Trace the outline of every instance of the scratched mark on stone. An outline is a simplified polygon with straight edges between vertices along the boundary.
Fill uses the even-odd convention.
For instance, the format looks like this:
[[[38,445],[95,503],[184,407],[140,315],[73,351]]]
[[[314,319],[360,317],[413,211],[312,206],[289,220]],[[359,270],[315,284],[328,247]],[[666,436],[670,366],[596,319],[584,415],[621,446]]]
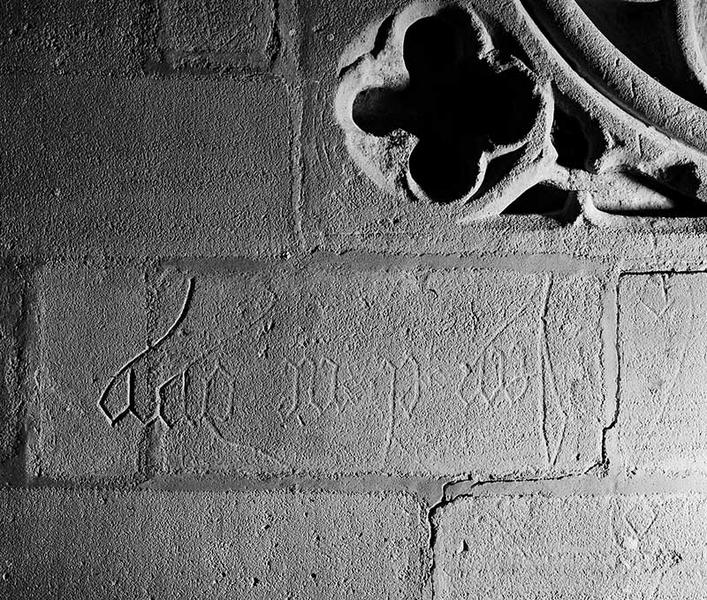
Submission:
[[[660,393],[659,410],[653,412],[653,417],[647,427],[646,431],[637,460],[641,460],[649,450],[659,427],[664,421],[669,406],[683,370],[694,333],[696,318],[692,293],[687,296],[689,316],[685,319],[680,319],[679,328],[686,327],[686,331],[679,330],[670,335],[675,323],[670,323],[669,318],[676,305],[677,299],[671,296],[668,276],[664,273],[647,280],[640,295],[640,305],[646,309],[654,318],[651,327],[666,343],[671,350],[663,353],[662,360],[665,361],[667,385],[661,386]],[[655,285],[657,276],[659,280],[659,286]],[[677,294],[683,300],[685,295]],[[660,293],[655,293],[657,286]]]
[[[146,422],[139,416],[135,410],[134,385],[134,365],[151,351],[158,348],[175,333],[183,322],[189,310],[194,290],[194,279],[190,278],[187,283],[187,287],[181,308],[174,322],[163,335],[154,342],[148,342],[145,348],[122,366],[111,378],[103,390],[97,403],[99,408],[110,424],[114,425],[130,414],[145,424],[153,422],[154,418]],[[117,412],[113,414],[109,413],[110,407],[109,396],[123,375],[127,376],[125,404],[116,406]]]
[[[559,392],[557,378],[550,352],[547,328],[548,326],[547,319],[549,311],[549,302],[552,286],[552,276],[548,274],[543,294],[542,313],[538,325],[538,352],[541,376],[541,400],[542,432],[548,463],[552,466],[556,465],[566,434],[569,416],[566,397]]]
[[[206,417],[218,422],[223,422],[229,419],[233,415],[234,409],[234,403],[235,385],[232,374],[228,373],[223,367],[219,360],[209,374],[206,381],[203,399],[203,405],[202,416]]]
[[[148,342],[145,348],[124,364],[110,379],[100,395],[97,406],[112,427],[132,415],[144,427],[158,422],[168,430],[183,421],[193,424],[203,424],[214,437],[227,446],[246,449],[282,466],[282,462],[256,446],[235,442],[220,432],[219,425],[228,421],[235,414],[236,377],[223,366],[219,356],[223,354],[220,344],[215,344],[190,361],[178,367],[154,388],[154,409],[150,415],[143,417],[137,409],[135,367],[150,353],[158,350],[180,330],[186,319],[192,304],[196,285],[194,277],[187,279],[186,290],[178,315],[166,332],[154,342]],[[267,288],[263,302],[249,302],[241,308],[242,323],[241,330],[251,327],[265,319],[274,306],[276,296]],[[211,361],[211,367],[199,381],[194,380],[192,369],[201,363],[205,364]],[[191,397],[195,382],[200,384],[196,402]]]
[[[565,437],[571,400],[562,397],[551,353],[547,324],[553,280],[547,277],[527,286],[521,302],[513,300],[499,306],[485,284],[479,285],[473,301],[462,296],[461,305],[452,304],[451,318],[444,314],[443,323],[460,322],[460,327],[440,334],[433,304],[448,299],[442,292],[426,296],[422,306],[429,316],[418,331],[405,315],[386,331],[386,340],[375,336],[380,326],[376,303],[370,305],[365,328],[349,325],[318,331],[325,313],[303,322],[298,310],[270,314],[277,296],[261,283],[218,281],[215,293],[204,293],[199,280],[199,298],[186,321],[196,284],[191,279],[175,322],[161,339],[172,339],[165,349],[154,343],[117,371],[104,390],[98,405],[111,425],[132,415],[143,425],[158,423],[168,434],[171,461],[183,443],[196,455],[219,444],[279,461],[291,450],[315,464],[317,459],[309,457],[313,440],[321,438],[332,453],[363,464],[353,448],[357,434],[367,446],[370,464],[386,467],[400,463],[427,469],[475,459],[478,449],[498,441],[516,452],[515,441],[532,444],[532,453],[555,468]],[[531,423],[541,413],[540,436],[527,436],[503,424],[517,414]],[[448,444],[432,431],[453,422],[462,422],[459,435]],[[142,420],[132,407],[136,393],[143,403],[154,402],[155,410]],[[473,313],[473,331],[465,327],[467,311]],[[155,384],[135,386],[141,376]],[[152,349],[151,361],[137,364]],[[420,293],[416,286],[404,293]]]
[[[638,597],[652,599],[659,597],[660,588],[665,575],[682,560],[681,556],[671,548],[669,542],[656,533],[660,519],[660,511],[656,506],[637,504],[633,506],[621,506],[614,500],[611,512],[611,520],[614,544],[617,550],[619,565],[626,573],[622,591],[628,597]]]
[[[306,358],[296,362],[285,360],[284,365],[290,379],[291,393],[281,402],[279,410],[283,420],[295,415],[302,424],[301,410],[307,407],[311,408],[320,416],[331,406],[338,406],[336,400],[338,388],[338,374],[340,366],[338,362],[331,358],[325,356],[316,361]]]
[[[359,363],[345,362],[342,363],[335,401],[338,410],[341,414],[348,407],[358,408],[360,406],[366,406],[371,405],[374,401],[374,383],[369,374],[375,369],[374,364],[374,358],[362,359]]]
[[[525,364],[525,357],[522,349],[516,347],[507,352],[501,348],[493,347],[480,354],[472,363],[462,363],[460,367],[464,374],[457,390],[458,397],[468,406],[480,401],[486,409],[496,410],[503,402],[511,407],[522,400],[528,391],[532,382],[537,378],[537,373],[530,373],[523,369],[516,371],[512,370],[510,357],[514,355],[519,356],[521,361]]]

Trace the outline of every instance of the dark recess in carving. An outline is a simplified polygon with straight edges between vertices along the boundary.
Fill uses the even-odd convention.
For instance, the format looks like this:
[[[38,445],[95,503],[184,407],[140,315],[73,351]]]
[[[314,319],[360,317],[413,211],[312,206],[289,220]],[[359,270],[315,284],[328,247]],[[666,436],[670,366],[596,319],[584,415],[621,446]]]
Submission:
[[[557,163],[561,166],[572,169],[589,169],[595,153],[591,139],[585,129],[585,125],[580,120],[556,105],[552,130],[552,142],[557,152]]]
[[[636,210],[605,210],[605,212],[630,216],[688,218],[707,217],[707,205],[694,196],[700,184],[695,164],[676,164],[668,167],[656,174],[649,176],[634,170],[628,170],[624,172],[626,176],[650,190],[657,192],[669,201],[670,207],[651,210],[640,208]]]
[[[502,214],[521,215],[530,215],[535,214],[545,216],[554,220],[559,224],[564,225],[574,222],[581,212],[581,207],[577,199],[576,193],[565,190],[546,184],[539,184],[532,187],[525,192],[505,210]]]
[[[578,4],[592,21],[613,44],[641,69],[684,98],[703,108],[707,107],[707,97],[679,50],[675,42],[676,25],[673,20],[669,1],[632,2],[624,0],[579,0]]]
[[[371,54],[376,59],[385,47],[388,37],[391,32],[395,18],[395,14],[391,14],[383,21],[378,29]]]
[[[410,176],[432,201],[445,204],[462,198],[472,190],[484,173],[481,153],[517,143],[527,136],[533,125],[539,110],[539,100],[535,94],[535,83],[522,71],[512,65],[497,64],[490,56],[478,57],[481,52],[476,31],[467,12],[451,7],[413,23],[404,34],[403,58],[410,80],[404,89],[372,88],[361,91],[354,100],[352,112],[354,122],[361,130],[376,136],[384,136],[399,128],[416,136],[420,141],[409,156]],[[382,28],[391,27],[384,22]]]

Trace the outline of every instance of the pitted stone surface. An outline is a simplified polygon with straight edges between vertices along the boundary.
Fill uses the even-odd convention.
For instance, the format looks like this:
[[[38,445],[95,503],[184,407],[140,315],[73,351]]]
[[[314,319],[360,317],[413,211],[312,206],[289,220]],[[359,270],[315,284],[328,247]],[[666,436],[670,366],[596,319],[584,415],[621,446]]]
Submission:
[[[262,492],[244,493],[190,493],[70,491],[49,489],[29,491],[0,491],[0,597],[43,600],[47,598],[235,598],[252,600],[277,598],[340,599],[421,598],[425,537],[424,515],[412,498],[406,495]]]
[[[278,8],[275,3],[255,0],[246,0],[235,3],[224,0],[167,0],[162,2],[161,19],[160,45],[166,51],[173,66],[215,67],[236,66],[265,69],[281,50],[278,15]]]
[[[0,206],[5,214],[3,247],[19,254],[31,253],[46,256],[105,252],[113,256],[210,255],[279,255],[289,245],[292,229],[291,206],[290,144],[284,132],[290,131],[289,101],[283,85],[265,77],[217,82],[175,79],[160,81],[148,78],[129,80],[76,77],[29,79],[20,76],[8,77],[0,93],[0,108],[7,116],[0,125],[0,136],[6,140],[0,165]]]
[[[707,156],[707,1],[521,0],[3,0],[0,11],[0,598],[240,598],[256,600],[697,599],[707,598],[707,437],[705,431]]]
[[[707,474],[707,429],[704,424],[707,414],[704,398],[707,388],[704,375],[707,369],[707,302],[707,273],[658,273],[643,275],[626,275],[621,278],[619,298],[620,407],[616,429],[617,455],[612,457],[629,472],[688,473]]]
[[[78,3],[71,0],[49,0],[42,2],[30,0],[6,0],[0,7],[0,72],[20,72],[28,74],[65,73],[81,72],[105,75],[125,75],[138,73],[150,49],[149,33],[154,24],[154,15],[149,4],[134,0],[89,0]]]
[[[87,476],[126,477],[133,475],[138,469],[140,432],[117,424],[110,436],[105,434],[105,421],[95,406],[103,383],[101,373],[119,368],[124,355],[139,352],[145,345],[146,332],[144,274],[135,268],[74,266],[46,266],[40,276],[40,365],[38,378],[39,416],[39,436],[35,466],[42,475],[59,478],[82,478]]]
[[[363,249],[379,252],[475,252],[492,255],[551,253],[645,261],[672,254],[676,237],[682,241],[681,254],[700,261],[700,225],[689,220],[660,219],[660,215],[704,216],[703,203],[707,193],[707,166],[703,152],[682,143],[687,138],[700,147],[705,121],[704,113],[642,71],[617,52],[576,3],[498,1],[473,4],[490,31],[508,31],[515,43],[500,43],[503,55],[513,54],[519,44],[526,50],[523,60],[531,71],[553,80],[554,116],[552,142],[558,152],[557,165],[537,164],[523,176],[506,164],[496,175],[508,185],[502,195],[512,195],[546,176],[553,185],[532,187],[503,214],[478,221],[465,220],[457,208],[417,201],[395,174],[406,169],[413,141],[397,130],[383,140],[368,139],[358,151],[375,155],[378,166],[365,172],[351,160],[351,143],[338,125],[331,106],[341,81],[366,62],[383,58],[396,11],[435,10],[447,3],[358,2],[330,11],[330,3],[313,1],[301,6],[301,21],[311,32],[303,37],[302,62],[307,78],[303,98],[303,177],[301,211],[303,236],[310,247],[335,251]],[[388,76],[396,90],[405,83],[404,74],[388,72],[388,64],[365,87],[379,87]],[[423,47],[436,57],[441,41],[430,37]],[[392,173],[385,192],[373,171]],[[568,68],[575,59],[588,60],[586,70]],[[478,86],[478,95],[489,96],[488,86]],[[645,46],[642,37],[631,31],[636,43]],[[439,110],[439,119],[449,118],[449,110]],[[399,106],[382,110],[399,114]],[[609,97],[600,99],[597,88]],[[443,73],[445,64],[434,64]],[[582,36],[572,32],[581,26]],[[598,3],[604,10],[612,4]],[[675,43],[674,31],[667,36]],[[603,85],[610,74],[611,85]]]
[[[603,600],[609,598],[635,598],[678,599],[704,597],[707,587],[707,575],[704,568],[707,506],[704,495],[673,495],[596,497],[584,496],[550,498],[541,496],[460,498],[442,509],[435,518],[437,525],[434,580],[435,596],[441,600],[509,600],[535,598],[561,598],[565,600]]]
[[[63,460],[51,445],[45,448],[69,473],[76,467],[100,474],[100,462],[94,463],[92,444],[122,447],[114,459],[131,463],[137,459],[127,440],[153,432],[153,468],[175,473],[215,471],[273,473],[299,471],[332,473],[457,474],[567,473],[581,471],[600,460],[603,400],[601,329],[602,284],[594,276],[463,270],[373,270],[331,267],[247,273],[197,273],[190,277],[160,276],[149,284],[147,319],[153,346],[146,352],[139,324],[144,317],[137,291],[125,288],[130,303],[110,320],[132,324],[119,334],[125,345],[110,344],[102,362],[80,360],[86,350],[60,351],[61,341],[44,334],[51,368],[72,381],[78,363],[92,384],[75,405],[90,423],[87,439],[74,440],[74,424],[61,416],[75,398],[57,387],[50,429],[68,443]],[[69,264],[57,276],[63,287],[80,289],[46,304],[47,322],[79,323],[86,332],[98,327],[92,320],[117,302],[116,294],[93,293]],[[74,300],[76,293],[97,312],[92,315]]]
[[[16,265],[9,263],[0,263],[0,463],[16,453],[21,436],[22,420],[26,413],[26,392],[24,388],[26,363],[20,360],[23,345],[26,341],[24,330],[26,326],[27,273]]]

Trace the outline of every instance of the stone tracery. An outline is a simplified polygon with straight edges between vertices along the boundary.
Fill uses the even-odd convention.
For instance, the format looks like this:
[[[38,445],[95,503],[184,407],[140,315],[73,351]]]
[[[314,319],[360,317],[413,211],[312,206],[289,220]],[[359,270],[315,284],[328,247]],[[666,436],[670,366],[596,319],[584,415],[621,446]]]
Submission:
[[[404,198],[448,206],[450,216],[461,223],[502,213],[529,190],[540,184],[561,190],[578,200],[586,213],[605,222],[622,223],[625,216],[700,216],[705,214],[707,163],[704,140],[707,135],[707,111],[693,101],[693,93],[680,97],[681,88],[664,86],[659,64],[653,71],[644,64],[650,56],[625,55],[610,41],[616,37],[601,18],[606,2],[588,8],[582,4],[549,1],[504,3],[516,13],[508,19],[491,3],[415,3],[389,16],[379,28],[373,46],[355,41],[345,53],[335,107],[351,155],[361,169],[383,189]],[[687,2],[665,1],[659,14],[669,15],[655,26],[675,24],[679,29],[674,48],[680,67],[693,69],[696,83],[704,80],[699,22],[702,13]],[[617,67],[607,77],[604,61],[615,55]],[[607,189],[623,189],[621,194],[609,194]]]

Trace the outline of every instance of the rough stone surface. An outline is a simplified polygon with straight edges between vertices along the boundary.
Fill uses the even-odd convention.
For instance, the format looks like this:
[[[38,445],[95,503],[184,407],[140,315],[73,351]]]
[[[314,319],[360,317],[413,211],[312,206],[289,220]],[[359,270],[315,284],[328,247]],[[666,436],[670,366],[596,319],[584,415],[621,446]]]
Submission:
[[[224,471],[276,473],[294,471],[333,473],[379,472],[441,475],[462,474],[561,473],[582,471],[600,460],[603,400],[601,334],[602,284],[593,275],[544,275],[476,270],[362,270],[340,267],[237,274],[197,273],[187,278],[163,274],[150,284],[148,317],[154,347],[144,353],[140,324],[144,314],[136,290],[126,284],[129,303],[119,304],[113,276],[105,289],[87,285],[69,264],[46,281],[46,325],[81,322],[81,334],[129,323],[117,338],[127,340],[122,347],[113,341],[96,357],[91,346],[62,348],[61,336],[45,333],[47,367],[75,382],[75,363],[94,382],[77,401],[76,410],[92,424],[85,437],[74,438],[75,425],[65,417],[52,419],[50,427],[68,443],[66,471],[102,471],[92,446],[124,444],[140,432],[152,432],[152,468],[174,472]],[[74,403],[57,388],[57,398],[48,403],[60,412]],[[136,456],[131,446],[123,445],[119,460],[134,463]],[[50,446],[42,453],[57,462],[58,449]],[[120,277],[137,282],[138,274]]]
[[[422,571],[425,541],[423,515],[417,503],[403,495],[263,492],[259,493],[183,493],[72,491],[50,489],[31,491],[0,491],[0,595],[5,598],[43,599],[53,597],[72,598],[223,598],[268,599],[272,598],[339,599],[421,598]]]
[[[699,240],[704,228],[699,223],[659,218],[661,214],[693,216],[687,197],[705,198],[706,164],[702,153],[687,149],[704,126],[703,113],[622,58],[607,90],[596,84],[610,73],[614,58],[604,37],[577,5],[564,6],[561,2],[517,3],[504,1],[479,3],[479,14],[492,32],[505,28],[524,48],[530,68],[558,85],[554,92],[555,113],[551,142],[558,155],[556,165],[530,163],[522,173],[500,165],[506,187],[499,200],[511,205],[499,215],[469,222],[464,202],[438,203],[415,200],[400,181],[393,182],[396,193],[380,185],[378,174],[358,168],[333,106],[342,80],[368,60],[382,60],[381,49],[405,36],[389,34],[390,17],[401,4],[357,2],[331,11],[327,2],[305,2],[299,13],[303,25],[302,64],[306,77],[303,98],[303,178],[300,214],[304,239],[309,247],[338,251],[364,248],[378,252],[451,252],[491,254],[558,253],[612,260],[618,256],[632,260],[653,261],[658,252],[674,253],[674,238]],[[390,145],[379,152],[380,171],[405,169],[413,144],[402,143],[404,125],[387,132]],[[595,59],[587,68],[597,76],[579,76],[558,58],[557,48],[568,54],[570,62],[584,58],[595,48]],[[405,86],[406,80],[384,70],[365,85],[380,86],[390,76],[394,90]],[[537,24],[544,20],[561,29],[557,37],[540,35]],[[453,98],[438,107],[441,122],[457,106]],[[491,107],[479,109],[489,121],[505,118]],[[441,74],[446,71],[444,49],[433,55]],[[388,105],[380,111],[383,116],[397,115],[400,107]],[[366,150],[381,143],[374,134],[365,138]],[[596,86],[615,102],[598,101]],[[680,254],[699,259],[687,244]],[[581,22],[582,36],[572,32],[573,24]],[[633,82],[642,90],[629,99]],[[439,40],[430,37],[426,46],[435,47]],[[409,3],[413,12],[426,3]],[[684,145],[674,143],[671,139],[692,140]],[[646,126],[655,117],[662,125]],[[544,178],[552,183],[548,186],[537,185]],[[633,111],[620,110],[617,105],[630,106]],[[667,110],[664,106],[679,106],[680,110]],[[646,115],[642,123],[633,114]]]
[[[133,476],[139,468],[140,432],[117,424],[112,435],[104,435],[105,421],[96,406],[105,374],[121,367],[125,356],[138,352],[145,347],[147,330],[144,309],[146,298],[143,275],[139,270],[106,266],[102,268],[72,265],[67,268],[59,266],[46,266],[39,276],[40,297],[39,332],[40,341],[38,381],[39,415],[39,436],[33,466],[37,474],[57,478],[84,478],[89,475],[116,478]]]
[[[584,496],[547,498],[542,496],[465,498],[456,500],[438,513],[434,576],[435,598],[442,600],[561,598],[566,600],[620,598],[641,598],[678,599],[703,597],[707,584],[704,562],[707,506],[703,495],[673,495],[597,497]]]
[[[26,274],[19,266],[9,263],[3,263],[0,267],[0,463],[16,453],[20,439],[22,420],[26,410],[26,395],[24,384],[25,359],[22,355],[26,341],[26,303],[27,299]]]
[[[289,243],[292,227],[289,127],[289,99],[282,84],[261,78],[217,83],[180,80],[116,80],[84,77],[31,79],[18,76],[7,79],[0,93],[0,106],[6,117],[0,123],[0,134],[6,141],[2,147],[0,206],[5,214],[3,247],[11,252],[50,255],[102,251],[121,256],[259,254],[279,255]]]
[[[161,0],[161,20],[160,45],[167,53],[169,61],[175,66],[236,66],[264,69],[277,57],[281,43],[278,16],[278,3],[254,0],[231,2],[224,0]]]
[[[629,472],[704,473],[707,457],[707,430],[704,425],[707,409],[703,400],[707,391],[704,375],[707,365],[707,349],[704,342],[707,332],[707,274],[656,274],[626,275],[621,278],[619,299],[620,407],[617,425],[617,448],[615,457]]]
[[[704,412],[707,324],[707,2],[588,0],[105,0],[6,0],[0,11],[0,598],[379,598],[383,600],[705,598],[707,448]]]
[[[59,73],[83,72],[116,75],[125,75],[139,72],[150,46],[150,37],[154,23],[154,14],[148,3],[137,0],[93,0],[81,2],[70,0],[50,0],[43,2],[28,0],[6,0],[0,7],[0,72]]]

